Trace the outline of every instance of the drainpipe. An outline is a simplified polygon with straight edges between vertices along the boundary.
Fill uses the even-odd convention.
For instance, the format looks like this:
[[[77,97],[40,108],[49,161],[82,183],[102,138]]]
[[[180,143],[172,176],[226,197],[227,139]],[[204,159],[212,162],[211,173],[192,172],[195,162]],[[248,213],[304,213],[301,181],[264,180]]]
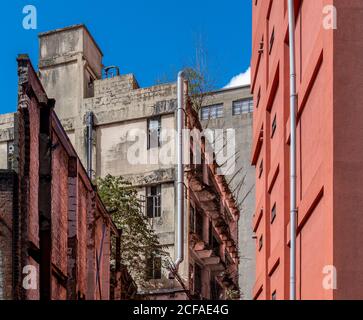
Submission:
[[[177,112],[177,133],[178,131],[177,140],[177,210],[178,216],[177,220],[178,224],[177,243],[178,248],[177,251],[177,258],[175,262],[175,271],[177,272],[180,265],[184,259],[184,177],[183,154],[183,140],[184,118],[185,109],[184,98],[184,73],[179,71],[178,75],[177,90],[178,101]]]
[[[296,230],[297,226],[296,189],[296,115],[297,96],[296,89],[296,76],[295,53],[295,15],[294,0],[288,0],[289,35],[289,44],[290,66],[290,300],[296,300]]]
[[[87,173],[90,179],[92,179],[92,161],[93,153],[92,155],[93,143],[93,127],[94,123],[93,118],[93,113],[91,112],[87,112],[86,116],[87,136]]]

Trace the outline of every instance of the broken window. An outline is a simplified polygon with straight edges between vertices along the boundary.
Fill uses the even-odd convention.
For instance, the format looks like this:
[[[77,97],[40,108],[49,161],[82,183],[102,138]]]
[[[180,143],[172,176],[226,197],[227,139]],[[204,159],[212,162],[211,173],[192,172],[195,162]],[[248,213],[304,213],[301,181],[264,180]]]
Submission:
[[[152,186],[147,188],[147,196],[146,200],[147,210],[147,217],[150,218],[156,218],[161,216],[161,185],[155,185],[157,186]]]
[[[156,117],[158,118],[154,118],[148,119],[148,132],[147,149],[157,148],[161,145],[160,141],[161,121],[160,117]]]
[[[161,265],[162,265],[161,261],[161,257],[153,256],[149,258],[148,257],[146,264],[146,280],[157,280],[161,279]]]
[[[198,235],[202,240],[203,237],[203,217],[201,213],[192,206],[191,205],[190,218],[190,232],[191,232]]]
[[[194,293],[197,295],[202,293],[202,271],[201,267],[197,264],[195,262],[194,267]]]
[[[7,146],[7,165],[8,169],[12,169],[13,165],[14,155],[14,145],[13,141],[8,141]]]

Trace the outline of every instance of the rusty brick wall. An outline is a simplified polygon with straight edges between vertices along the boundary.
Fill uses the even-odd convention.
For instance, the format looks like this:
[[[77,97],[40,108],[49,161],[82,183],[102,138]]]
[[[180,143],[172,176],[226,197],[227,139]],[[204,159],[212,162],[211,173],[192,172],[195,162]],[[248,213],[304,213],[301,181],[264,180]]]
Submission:
[[[98,216],[95,225],[95,248],[94,253],[97,260],[96,265],[96,284],[95,288],[96,292],[95,294],[97,299],[107,300],[109,299],[110,273],[110,231],[106,226],[97,209],[96,215]],[[99,273],[97,277],[97,265],[99,269]]]
[[[98,237],[100,236],[99,231],[96,233],[97,228],[95,219],[96,211],[96,201],[95,193],[89,190],[88,194],[87,213],[87,230],[86,234],[87,244],[87,249],[86,253],[87,257],[87,267],[88,271],[87,278],[87,299],[93,300],[98,298],[96,288],[96,275],[97,271],[96,256],[96,242]]]
[[[78,198],[77,170],[77,159],[71,158],[68,164],[68,244],[67,242],[68,250],[68,270],[67,293],[67,299],[72,300],[77,299],[78,295],[77,283],[78,275],[77,269],[78,253],[78,240],[77,236],[78,232],[78,222],[77,205]]]
[[[87,277],[87,245],[86,247],[87,239],[87,223],[86,225],[87,217],[87,191],[86,187],[80,179],[78,182],[78,241],[79,245],[78,250],[78,257],[77,261],[78,267],[78,273],[77,277],[78,281],[78,290],[82,296],[85,296],[87,291],[87,285],[86,281]]]
[[[51,204],[52,210],[51,219],[52,223],[51,226],[52,246],[51,261],[63,275],[67,276],[67,259],[68,225],[68,156],[64,149],[54,134],[52,144],[58,146],[53,150],[52,157],[52,195]],[[56,279],[53,279],[52,294],[52,299],[65,299],[67,295],[66,292],[66,288],[59,284]]]
[[[0,298],[31,299],[100,299],[109,299],[110,275],[110,231],[111,221],[84,170],[53,109],[55,102],[47,97],[27,56],[20,56],[18,61],[19,87],[17,121],[15,132],[15,145],[17,160],[14,166],[18,182],[10,183],[11,172],[0,172]],[[22,269],[28,265],[36,266],[36,289],[24,289],[22,285],[23,278]],[[97,261],[100,268],[100,284],[96,287]],[[95,259],[98,253],[100,260]]]
[[[17,176],[15,172],[6,170],[0,170],[0,300],[5,300],[12,299],[13,290],[12,279],[13,272],[12,271],[13,263],[12,259],[13,237],[12,239],[13,231],[13,215],[18,214],[17,209]]]
[[[110,296],[110,289],[109,291],[110,283],[110,267],[111,253],[110,249],[111,243],[110,231],[109,228],[106,228],[105,239],[104,239],[102,259],[101,260],[101,273],[100,277],[102,285],[102,299],[105,300],[109,300]]]
[[[32,242],[39,247],[39,232],[38,203],[39,169],[39,130],[40,120],[39,107],[37,103],[33,97],[30,102],[29,109],[30,135],[30,152],[29,175],[29,201],[28,230],[28,239]]]

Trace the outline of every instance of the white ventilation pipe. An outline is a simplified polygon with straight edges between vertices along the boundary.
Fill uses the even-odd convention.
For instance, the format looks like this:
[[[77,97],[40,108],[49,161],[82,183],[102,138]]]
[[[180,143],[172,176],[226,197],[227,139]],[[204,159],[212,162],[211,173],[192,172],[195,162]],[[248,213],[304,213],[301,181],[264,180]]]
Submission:
[[[177,156],[177,222],[177,258],[175,262],[175,271],[177,272],[180,265],[184,259],[184,175],[183,154],[184,150],[183,145],[183,140],[184,118],[185,114],[184,91],[184,72],[178,72],[177,91]]]
[[[296,108],[297,104],[296,81],[295,45],[295,15],[294,0],[288,0],[289,37],[290,74],[290,300],[296,300],[296,239],[297,219],[296,196],[296,178],[297,180],[296,171]]]
[[[92,171],[93,165],[92,166],[93,155],[92,149],[93,147],[93,128],[94,124],[93,113],[91,112],[87,112],[86,115],[87,136],[87,173],[90,179],[92,180],[93,170]]]

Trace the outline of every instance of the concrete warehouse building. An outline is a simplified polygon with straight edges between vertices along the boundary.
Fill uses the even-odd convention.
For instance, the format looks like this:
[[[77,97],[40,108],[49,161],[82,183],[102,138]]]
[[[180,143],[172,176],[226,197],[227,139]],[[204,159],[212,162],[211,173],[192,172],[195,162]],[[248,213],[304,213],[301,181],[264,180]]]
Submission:
[[[83,164],[94,178],[107,175],[121,175],[129,180],[138,188],[140,197],[145,203],[144,209],[159,237],[162,244],[167,246],[172,260],[176,254],[176,231],[177,227],[176,210],[175,163],[165,163],[159,162],[160,148],[166,143],[173,144],[172,140],[163,140],[159,133],[164,129],[176,130],[176,103],[177,95],[175,83],[163,84],[145,88],[140,88],[133,74],[120,75],[118,67],[113,66],[105,68],[102,64],[103,54],[92,36],[83,24],[69,27],[40,34],[39,76],[47,94],[57,101],[55,110],[65,129]],[[240,286],[245,298],[251,296],[249,279],[253,278],[251,267],[253,260],[248,248],[248,240],[253,241],[250,236],[248,217],[252,211],[253,192],[247,193],[251,187],[250,180],[246,178],[246,184],[238,191],[248,195],[242,206],[242,222],[239,245],[241,260],[241,268]],[[151,295],[176,295],[182,290],[177,281],[168,278],[168,271],[155,261],[149,288],[144,288],[144,293]],[[8,160],[12,153],[13,127],[11,114],[0,116],[0,149],[5,151],[0,159],[0,165],[6,169]],[[133,143],[126,138],[131,129],[139,129],[145,132],[144,147],[146,151],[146,163],[129,164],[128,153]],[[251,167],[247,169],[248,147],[251,114],[242,116],[247,120],[241,124],[247,135],[242,140],[238,168],[241,164],[248,170],[255,170]],[[228,90],[236,101],[248,98],[248,88],[238,88]],[[188,266],[184,262],[180,267],[180,274],[188,278]],[[229,117],[224,126],[228,127]]]

